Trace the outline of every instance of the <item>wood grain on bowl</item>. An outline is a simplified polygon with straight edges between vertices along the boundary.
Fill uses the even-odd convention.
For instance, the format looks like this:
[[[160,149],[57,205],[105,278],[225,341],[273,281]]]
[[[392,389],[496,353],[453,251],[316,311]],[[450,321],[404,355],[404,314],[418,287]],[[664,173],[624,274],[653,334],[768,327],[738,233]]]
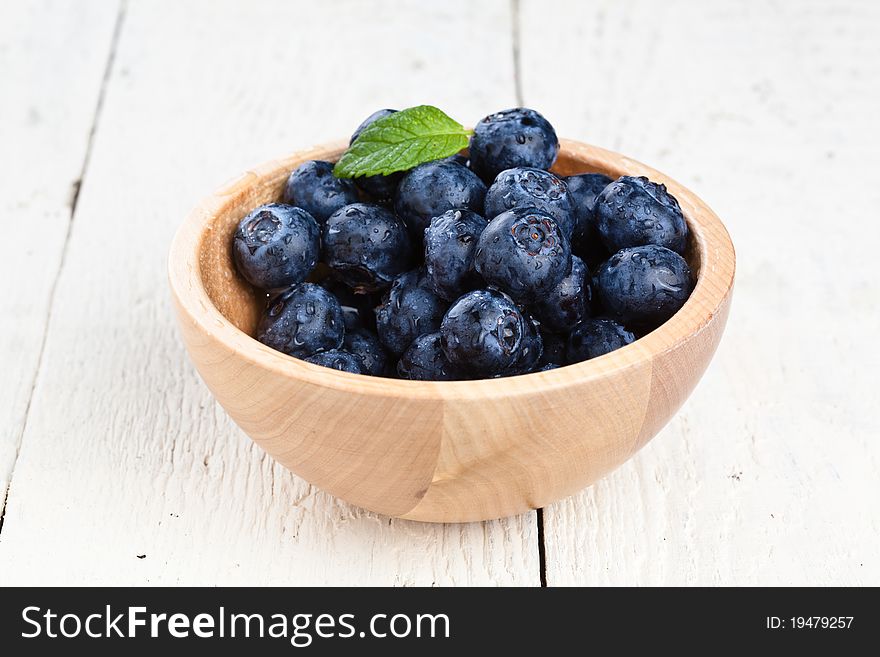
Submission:
[[[306,363],[272,350],[252,338],[263,300],[234,270],[229,244],[240,218],[256,205],[278,199],[289,171],[307,159],[337,159],[345,147],[341,143],[315,148],[256,168],[223,187],[190,214],[174,239],[169,259],[169,278],[184,342],[200,374],[225,410],[263,449],[296,474],[346,501],[385,514],[426,521],[472,521],[511,515],[542,506],[580,490],[625,461],[657,433],[687,398],[711,359],[725,325],[733,287],[735,260],[733,245],[720,220],[698,197],[666,176],[622,155],[565,139],[554,171],[566,175],[597,170],[610,176],[643,175],[665,184],[680,203],[692,234],[686,255],[698,281],[686,305],[664,325],[632,344],[600,358],[545,372],[496,380],[457,382],[416,382],[353,375]]]

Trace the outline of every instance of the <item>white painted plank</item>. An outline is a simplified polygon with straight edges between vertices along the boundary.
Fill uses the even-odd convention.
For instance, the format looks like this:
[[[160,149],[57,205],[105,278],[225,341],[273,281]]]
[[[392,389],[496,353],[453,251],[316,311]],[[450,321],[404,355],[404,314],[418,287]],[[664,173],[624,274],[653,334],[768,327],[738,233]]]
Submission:
[[[17,454],[46,327],[52,287],[58,273],[71,214],[71,202],[82,167],[118,11],[118,3],[90,0],[79,3],[51,0],[36,2],[0,2],[0,201],[0,223],[6,237],[0,267],[0,361],[0,503],[4,500]]]
[[[389,520],[339,503],[273,464],[222,414],[186,359],[173,323],[165,278],[165,254],[174,231],[189,207],[224,180],[267,158],[349,133],[363,117],[379,107],[435,103],[463,121],[476,122],[486,111],[514,103],[509,2],[334,2],[133,1],[129,4],[49,330],[43,369],[38,379],[0,543],[0,579],[3,583],[176,584],[538,584],[536,514],[495,522],[457,526],[434,526]]]
[[[697,191],[725,220],[739,252],[737,287],[728,328],[714,363],[683,410],[640,455],[598,485],[544,511],[548,584],[761,584],[880,585],[880,423],[877,379],[880,284],[876,275],[880,161],[880,40],[880,6],[869,2],[634,2],[556,3],[553,21],[545,21],[545,2],[526,0],[522,8],[522,78],[525,102],[545,112],[562,134],[619,150],[659,168]],[[547,67],[546,52],[553,52],[553,68]]]

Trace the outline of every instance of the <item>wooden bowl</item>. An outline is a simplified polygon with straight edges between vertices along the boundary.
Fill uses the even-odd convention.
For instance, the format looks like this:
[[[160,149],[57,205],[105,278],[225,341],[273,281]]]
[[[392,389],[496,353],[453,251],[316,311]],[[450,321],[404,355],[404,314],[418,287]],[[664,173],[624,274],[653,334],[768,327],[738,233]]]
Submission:
[[[278,199],[290,170],[309,159],[336,160],[345,149],[342,143],[313,148],[250,170],[203,201],[187,218],[172,243],[169,259],[170,285],[185,345],[203,380],[234,421],[277,461],[311,483],[351,503],[387,515],[432,522],[476,521],[506,516],[541,507],[581,490],[628,459],[663,427],[696,385],[717,347],[728,315],[735,270],[734,247],[720,219],[693,193],[657,171],[621,155],[581,143],[563,139],[555,171],[564,175],[597,171],[611,176],[642,175],[665,184],[679,201],[691,231],[687,256],[698,282],[686,305],[661,327],[632,344],[600,358],[546,372],[501,379],[460,382],[421,382],[354,375],[306,363],[268,348],[253,338],[261,306],[254,291],[234,270],[229,241],[240,219],[254,206]]]

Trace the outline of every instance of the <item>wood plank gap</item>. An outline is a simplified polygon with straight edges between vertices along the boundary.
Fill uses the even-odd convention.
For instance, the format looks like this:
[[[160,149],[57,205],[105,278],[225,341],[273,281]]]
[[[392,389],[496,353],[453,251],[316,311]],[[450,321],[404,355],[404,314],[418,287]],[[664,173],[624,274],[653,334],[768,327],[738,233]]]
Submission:
[[[5,518],[6,505],[8,500],[9,495],[9,491],[11,487],[11,476],[10,478],[10,484],[6,488],[4,492],[2,506],[0,506],[0,535],[2,535],[2,531]]]
[[[79,177],[75,183],[71,199],[71,212],[61,260],[55,282],[56,284],[63,266],[64,257],[66,253],[76,209],[90,161],[95,136],[102,111],[107,88],[112,69],[115,61],[118,44],[127,8],[128,0],[121,0],[113,32],[107,61],[103,75],[97,101]],[[47,318],[51,315],[51,300]],[[55,286],[53,283],[52,292],[54,297]]]
[[[78,179],[74,182],[70,202],[70,214],[66,229],[61,255],[49,292],[49,299],[36,366],[31,381],[22,426],[16,441],[16,452],[10,470],[9,478],[0,509],[0,536],[2,533],[6,510],[23,439],[27,428],[34,393],[42,368],[49,327],[51,321],[57,286],[63,271],[71,235],[76,209],[90,159],[93,144],[102,109],[107,86],[113,65],[126,10],[128,0],[121,0],[118,11],[105,67],[90,129],[82,165]]]
[[[544,508],[539,508],[536,512],[538,550],[539,562],[539,579],[541,587],[547,587],[546,549],[545,549],[544,526]]]

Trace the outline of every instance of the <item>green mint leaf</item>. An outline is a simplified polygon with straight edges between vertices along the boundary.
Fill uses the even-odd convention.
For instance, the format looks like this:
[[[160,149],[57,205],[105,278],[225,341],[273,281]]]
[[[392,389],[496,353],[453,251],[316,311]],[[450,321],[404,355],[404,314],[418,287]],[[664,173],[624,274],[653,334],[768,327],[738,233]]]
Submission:
[[[341,178],[347,178],[380,174],[384,175],[410,169],[420,164],[453,155],[468,146],[470,132],[435,106],[422,105],[399,111],[372,123],[363,131],[335,165],[334,175]]]

